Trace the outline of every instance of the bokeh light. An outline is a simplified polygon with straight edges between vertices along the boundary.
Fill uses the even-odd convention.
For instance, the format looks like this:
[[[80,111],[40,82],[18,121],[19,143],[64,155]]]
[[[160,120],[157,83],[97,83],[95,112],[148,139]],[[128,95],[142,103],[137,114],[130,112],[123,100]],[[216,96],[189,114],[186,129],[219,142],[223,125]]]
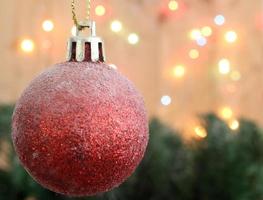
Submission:
[[[185,73],[185,67],[182,65],[178,65],[173,68],[173,73],[174,77],[179,78],[180,78],[184,77]]]
[[[112,21],[111,25],[111,29],[113,32],[117,32],[116,33],[121,31],[122,29],[122,23],[118,20],[114,20],[115,21]]]
[[[43,30],[47,32],[51,32],[54,28],[54,24],[53,21],[49,20],[45,20],[42,24],[42,26]]]
[[[95,13],[97,16],[101,16],[105,15],[106,11],[105,7],[103,5],[100,5],[96,6],[95,11]]]
[[[219,111],[219,116],[223,119],[228,120],[232,118],[233,116],[233,112],[231,108],[226,106],[224,107],[222,107]]]
[[[225,39],[228,43],[232,43],[236,42],[237,38],[237,35],[235,31],[227,31],[225,34]]]
[[[161,104],[165,106],[167,106],[171,104],[172,100],[170,96],[166,95],[165,95],[161,97]]]
[[[230,71],[230,63],[228,59],[221,59],[218,64],[219,71],[221,74],[225,74],[224,75],[229,73]]]
[[[201,36],[202,37],[197,38],[196,42],[198,46],[202,46],[201,47],[206,45],[207,43],[207,39],[205,37]]]
[[[240,125],[238,120],[234,119],[232,120],[230,120],[228,124],[230,129],[233,130],[237,130],[238,129]]]
[[[139,41],[139,36],[135,33],[131,33],[130,35],[129,33],[128,39],[128,43],[134,45],[138,43]]]
[[[192,59],[197,59],[199,56],[199,51],[195,49],[191,49],[189,52],[189,57]]]
[[[202,34],[200,30],[198,29],[194,29],[190,31],[189,35],[192,40],[196,40],[202,36]]]
[[[170,0],[168,4],[168,8],[172,11],[176,11],[177,10],[179,6],[177,1],[173,0]]]
[[[213,32],[211,27],[207,26],[206,26],[202,28],[201,31],[202,35],[206,37],[207,37],[211,36]]]
[[[199,137],[202,138],[208,137],[207,136],[207,132],[205,128],[201,126],[196,126],[194,129],[195,134]]]
[[[217,15],[214,19],[215,24],[219,26],[222,26],[225,22],[225,17],[222,15]]]
[[[34,41],[30,39],[25,39],[21,41],[20,47],[22,51],[26,53],[30,53],[34,51],[35,47]]]

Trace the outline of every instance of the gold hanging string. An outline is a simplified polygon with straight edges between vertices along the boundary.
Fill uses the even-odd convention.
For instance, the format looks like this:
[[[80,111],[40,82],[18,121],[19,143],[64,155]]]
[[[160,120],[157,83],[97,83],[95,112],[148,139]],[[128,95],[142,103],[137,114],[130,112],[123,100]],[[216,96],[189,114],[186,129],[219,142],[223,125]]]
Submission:
[[[91,0],[86,0],[87,9],[86,10],[86,15],[87,13],[86,18],[88,20],[90,20],[91,16],[90,18],[91,14]]]
[[[73,21],[78,30],[82,30],[83,28],[83,26],[81,26],[77,18],[76,11],[75,0],[72,0],[71,3],[72,15]],[[91,0],[86,0],[86,20],[89,21],[90,19],[91,11],[90,13],[91,7]]]

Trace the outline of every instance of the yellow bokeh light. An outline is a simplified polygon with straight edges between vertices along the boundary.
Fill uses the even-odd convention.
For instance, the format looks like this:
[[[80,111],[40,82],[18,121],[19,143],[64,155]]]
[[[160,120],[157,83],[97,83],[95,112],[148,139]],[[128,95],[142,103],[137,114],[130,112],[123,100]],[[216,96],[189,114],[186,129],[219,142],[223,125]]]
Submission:
[[[225,40],[229,43],[234,43],[237,39],[237,35],[235,31],[229,31],[225,33]]]
[[[42,24],[42,26],[43,30],[47,32],[51,32],[54,28],[54,23],[50,20],[45,20]]]
[[[173,11],[177,10],[179,6],[177,1],[173,0],[170,0],[168,5],[169,9]]]
[[[20,47],[23,52],[30,53],[33,51],[34,51],[35,45],[33,40],[29,39],[26,39],[22,40],[22,41],[20,45]]]
[[[122,23],[120,21],[116,20],[114,20],[111,24],[111,30],[114,32],[120,32],[122,29]]]
[[[130,35],[129,33],[128,40],[129,44],[135,45],[136,44],[139,42],[139,36],[135,33],[131,33]]]
[[[228,124],[230,129],[233,130],[237,130],[238,129],[240,125],[238,120],[234,119],[235,120],[231,120]]]
[[[194,131],[197,136],[201,138],[203,138],[207,137],[207,132],[205,128],[200,126],[198,126],[194,128]]]
[[[95,12],[97,16],[101,16],[105,15],[106,11],[105,7],[102,5],[98,5],[97,7],[96,5]]]
[[[192,59],[197,59],[199,56],[199,51],[195,49],[191,49],[189,52],[189,57]]]
[[[228,74],[230,71],[230,63],[228,59],[221,59],[218,64],[219,72],[222,74]]]
[[[207,26],[206,26],[202,28],[201,31],[202,35],[206,37],[208,37],[212,35],[212,31],[213,32],[211,27]]]
[[[173,70],[173,75],[177,78],[182,78],[185,74],[185,67],[181,65],[178,65],[174,67]]]
[[[222,107],[219,111],[219,116],[223,119],[228,120],[232,118],[233,116],[233,112],[231,108],[227,107]]]
[[[202,35],[201,31],[197,29],[193,29],[192,31],[191,29],[189,36],[190,34],[190,38],[193,40],[196,40],[202,36]]]

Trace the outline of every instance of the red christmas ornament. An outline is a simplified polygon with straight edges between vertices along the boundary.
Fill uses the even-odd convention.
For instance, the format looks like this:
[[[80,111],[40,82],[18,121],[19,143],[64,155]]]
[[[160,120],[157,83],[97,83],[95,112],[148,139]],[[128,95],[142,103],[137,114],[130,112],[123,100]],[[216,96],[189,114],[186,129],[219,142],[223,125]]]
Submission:
[[[137,92],[132,83],[117,71],[100,61],[104,61],[101,41],[94,35],[85,40],[79,36],[71,38],[69,45],[69,62],[57,64],[37,77],[23,93],[16,106],[13,117],[12,136],[15,149],[22,164],[35,180],[45,187],[56,192],[71,196],[88,196],[107,191],[117,186],[130,176],[142,159],[148,142],[148,125],[146,113],[142,96]]]

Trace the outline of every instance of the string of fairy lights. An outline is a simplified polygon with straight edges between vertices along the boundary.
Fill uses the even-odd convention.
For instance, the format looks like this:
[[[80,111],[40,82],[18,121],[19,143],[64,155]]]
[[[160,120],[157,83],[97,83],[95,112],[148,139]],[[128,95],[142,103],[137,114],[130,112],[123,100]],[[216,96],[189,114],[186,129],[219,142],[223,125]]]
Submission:
[[[188,37],[190,41],[194,42],[197,46],[188,50],[188,57],[193,60],[196,60],[200,58],[200,49],[206,46],[209,42],[209,38],[213,35],[214,27],[218,28],[222,27],[227,23],[224,15],[221,14],[214,16],[213,25],[210,26],[206,25],[202,27],[198,28],[194,28],[189,31]],[[228,76],[232,81],[236,81],[240,80],[241,76],[240,72],[231,68],[231,62],[226,56],[218,60],[217,68],[218,74],[224,76]],[[239,126],[239,121],[235,117],[233,110],[228,106],[223,106],[218,109],[218,116],[220,117],[228,123],[230,129],[234,131],[238,130]],[[21,41],[19,46],[22,52],[29,54],[33,52],[36,48],[36,44],[34,40],[30,38],[26,38]],[[179,64],[172,67],[171,73],[175,79],[182,79],[187,75],[187,71],[185,65]],[[224,41],[229,45],[233,44],[238,41],[238,36],[235,30],[226,30],[223,36]],[[110,21],[109,30],[116,34],[121,32],[124,27],[122,22],[117,19]],[[132,32],[127,34],[126,40],[128,44],[133,45],[137,45],[140,41],[140,37],[138,33]],[[47,32],[51,32],[54,30],[55,26],[54,22],[50,19],[45,19],[42,23],[42,27],[43,31]],[[205,138],[207,135],[205,128],[201,125],[197,125],[192,128],[194,134],[201,138]],[[95,6],[95,13],[96,17],[104,17],[107,13],[107,9],[105,5],[100,4]],[[177,12],[180,8],[180,4],[175,0],[168,0],[167,5],[167,9],[171,12]],[[167,107],[171,104],[173,100],[170,95],[163,95],[160,100],[161,105]],[[71,31],[73,35],[76,33],[76,27],[74,26]],[[112,67],[116,67],[114,64]]]
[[[198,47],[189,49],[188,53],[188,57],[193,60],[197,60],[200,56],[200,52],[199,49],[204,47],[208,45],[209,39],[213,34],[214,30],[224,26],[227,22],[225,16],[221,14],[217,14],[219,15],[214,16],[213,25],[209,26],[205,25],[205,26],[199,28],[195,28],[189,31],[188,38],[195,43]],[[229,77],[231,81],[236,81],[240,80],[241,76],[240,72],[234,69],[232,69],[231,62],[227,57],[222,57],[224,58],[219,59],[217,65],[217,70],[218,74],[224,77]],[[237,120],[234,112],[230,106],[225,106],[225,105],[218,108],[217,113],[220,118],[226,121],[228,125],[231,130],[235,131],[239,129],[239,121]],[[171,73],[175,79],[183,79],[187,74],[187,67],[181,64],[179,64],[172,67]],[[235,30],[226,30],[223,34],[223,39],[227,45],[231,45],[237,42],[238,36]],[[191,131],[199,138],[205,138],[207,135],[206,129],[201,125],[200,121],[191,127]],[[172,104],[173,100],[171,96],[166,94],[161,97],[160,102],[162,106],[168,107]],[[177,11],[180,7],[179,3],[174,0],[170,0],[168,6],[171,11]]]
[[[20,45],[20,49],[25,53],[32,53],[35,49],[36,45],[34,40],[29,38],[24,38],[26,39],[21,40]],[[121,32],[123,29],[123,25],[121,21],[117,20],[113,20],[110,24],[110,27],[109,27],[112,32],[117,33]],[[47,19],[42,22],[42,27],[43,31],[47,32],[51,32],[54,30],[55,26],[53,21],[49,19]],[[138,44],[140,39],[138,34],[133,32],[128,34],[127,39],[128,44],[133,45],[134,45]],[[95,13],[97,17],[102,17],[106,14],[107,10],[106,10],[105,6],[101,5],[97,5],[95,8]],[[75,35],[76,31],[76,28],[77,27],[73,26],[71,31],[72,35]]]

